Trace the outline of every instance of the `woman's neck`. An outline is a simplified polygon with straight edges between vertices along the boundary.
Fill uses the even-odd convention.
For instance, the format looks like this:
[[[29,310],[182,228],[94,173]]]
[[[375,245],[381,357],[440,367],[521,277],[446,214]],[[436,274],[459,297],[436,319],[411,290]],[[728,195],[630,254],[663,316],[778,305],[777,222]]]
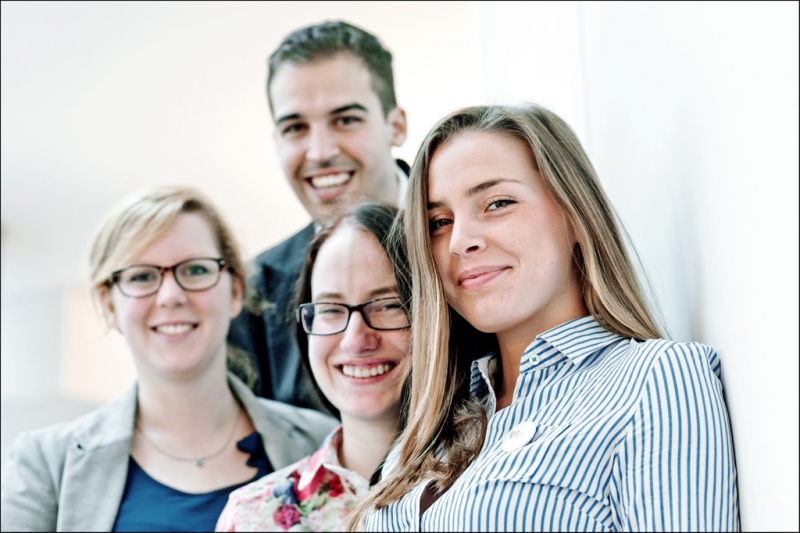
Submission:
[[[520,364],[523,352],[535,339],[538,335],[570,320],[586,316],[588,313],[578,293],[560,307],[554,310],[546,316],[535,318],[520,326],[511,330],[497,333],[498,346],[500,351],[501,369],[495,381],[495,389],[498,410],[508,406],[513,402],[513,395],[519,375]]]
[[[190,439],[196,438],[201,439],[210,434],[231,426],[236,418],[239,406],[228,385],[224,367],[220,370],[212,368],[192,379],[173,379],[169,376],[140,373],[138,386],[137,423],[147,434],[165,431],[181,434]]]
[[[399,421],[399,415],[378,421],[352,418],[342,414],[342,443],[339,453],[339,460],[342,466],[357,473],[366,480],[370,480],[373,473],[385,457],[394,441],[400,432]]]

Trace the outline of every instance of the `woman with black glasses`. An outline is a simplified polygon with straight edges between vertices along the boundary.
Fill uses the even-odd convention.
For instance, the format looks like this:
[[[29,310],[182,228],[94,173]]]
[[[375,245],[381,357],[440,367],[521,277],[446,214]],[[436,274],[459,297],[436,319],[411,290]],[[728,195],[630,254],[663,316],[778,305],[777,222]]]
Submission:
[[[382,461],[404,425],[401,397],[410,365],[408,304],[410,296],[407,255],[403,241],[391,238],[400,227],[393,227],[397,208],[374,204],[362,204],[323,228],[312,241],[298,284],[296,300],[297,333],[302,361],[310,368],[317,391],[328,408],[339,416],[342,423],[314,454],[289,467],[261,479],[232,493],[217,525],[219,531],[319,531],[340,530],[342,522],[381,474]]]
[[[91,252],[92,286],[110,327],[122,333],[134,357],[139,379],[128,392],[76,421],[20,435],[14,444],[2,489],[2,529],[24,531],[212,531],[231,490],[293,463],[314,450],[335,425],[335,420],[316,412],[255,397],[246,384],[225,368],[235,368],[247,380],[246,366],[228,356],[225,340],[231,318],[240,313],[246,284],[241,256],[229,230],[209,201],[195,190],[173,187],[150,190],[127,198],[108,215],[94,241]]]

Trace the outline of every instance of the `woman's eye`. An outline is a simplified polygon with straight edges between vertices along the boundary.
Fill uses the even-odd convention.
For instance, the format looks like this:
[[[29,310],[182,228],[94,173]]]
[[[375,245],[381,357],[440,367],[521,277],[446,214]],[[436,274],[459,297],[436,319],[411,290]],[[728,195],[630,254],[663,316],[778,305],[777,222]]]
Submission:
[[[205,266],[201,265],[192,265],[187,269],[187,273],[192,276],[198,276],[207,274],[209,271]]]
[[[429,230],[431,234],[445,226],[452,224],[452,220],[444,218],[441,218],[429,221]]]
[[[502,198],[493,201],[488,204],[487,209],[491,211],[497,210],[517,202],[513,199],[509,198]]]

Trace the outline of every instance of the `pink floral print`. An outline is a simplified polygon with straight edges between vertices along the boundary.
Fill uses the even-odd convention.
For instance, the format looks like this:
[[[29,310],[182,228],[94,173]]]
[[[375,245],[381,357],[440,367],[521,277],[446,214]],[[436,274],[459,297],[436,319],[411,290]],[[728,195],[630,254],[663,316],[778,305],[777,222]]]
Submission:
[[[274,522],[284,530],[287,531],[293,526],[300,523],[300,513],[294,504],[289,503],[285,503],[278,508],[273,515]]]
[[[273,473],[232,492],[216,526],[216,531],[330,531],[341,530],[341,524],[368,489],[368,482],[357,474],[342,467],[338,461],[338,451],[341,445],[341,426],[330,434],[315,453],[290,466]]]

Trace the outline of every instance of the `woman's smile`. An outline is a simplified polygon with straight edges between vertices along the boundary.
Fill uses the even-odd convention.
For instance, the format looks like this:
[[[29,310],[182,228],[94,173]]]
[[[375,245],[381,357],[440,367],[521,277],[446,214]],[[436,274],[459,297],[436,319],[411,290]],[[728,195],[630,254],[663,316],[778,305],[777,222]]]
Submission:
[[[463,272],[457,276],[459,287],[464,290],[479,289],[484,287],[500,276],[506,273],[510,267],[504,266],[488,266],[486,267],[480,267],[472,268]]]

